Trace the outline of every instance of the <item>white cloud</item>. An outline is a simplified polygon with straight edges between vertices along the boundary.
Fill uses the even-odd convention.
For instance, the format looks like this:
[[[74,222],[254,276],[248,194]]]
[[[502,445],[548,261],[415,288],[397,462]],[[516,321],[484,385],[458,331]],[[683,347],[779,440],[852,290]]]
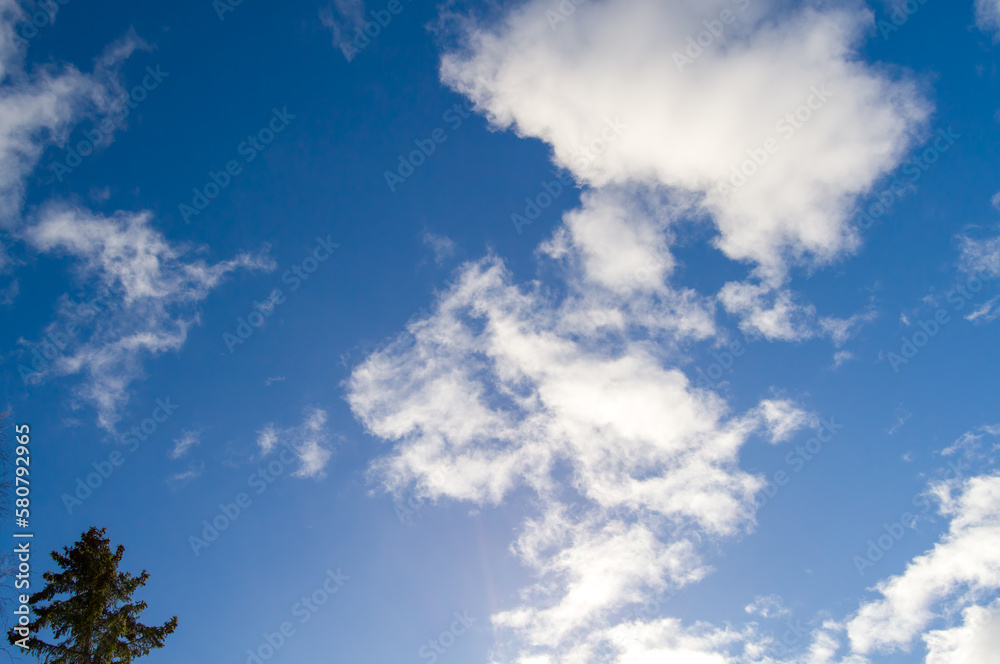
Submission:
[[[668,662],[682,664],[728,664],[734,660],[725,652],[726,648],[743,640],[743,635],[730,629],[715,629],[707,625],[698,625],[692,628],[683,626],[681,622],[673,618],[645,622],[627,623],[616,626],[600,635],[617,645],[617,656],[615,661],[621,664],[651,664],[655,662]]]
[[[899,163],[926,122],[931,107],[914,84],[890,76],[854,58],[854,49],[868,31],[872,16],[866,11],[804,9],[792,14],[775,15],[776,2],[753,3],[695,62],[680,72],[673,56],[688,47],[687,38],[706,29],[701,21],[715,19],[731,2],[663,3],[640,0],[594,0],[553,32],[544,16],[552,2],[535,0],[521,5],[493,28],[473,27],[466,36],[466,47],[442,58],[442,79],[473,99],[497,126],[543,140],[553,148],[555,162],[593,186],[636,184],[668,188],[697,197],[700,209],[711,214],[719,232],[717,244],[732,259],[755,262],[769,282],[783,279],[787,260],[825,263],[856,247],[858,237],[848,222],[856,200]],[[744,186],[735,189],[729,185],[733,170],[773,137],[779,148]],[[603,150],[599,141],[609,122],[625,126]],[[583,158],[588,145],[605,152],[598,158]],[[785,117],[798,112],[812,117],[803,123]],[[816,109],[798,110],[810,100]]]
[[[77,267],[82,287],[113,288],[115,295],[101,316],[91,321],[92,316],[67,308],[68,298],[61,298],[57,317],[47,331],[70,339],[54,354],[46,347],[46,363],[29,378],[33,382],[49,377],[81,374],[85,378],[75,391],[75,397],[97,407],[99,425],[112,432],[127,401],[130,383],[142,374],[142,357],[180,348],[189,327],[197,322],[196,304],[228,273],[239,267],[262,267],[265,262],[244,256],[214,265],[185,256],[189,251],[173,246],[151,227],[149,213],[120,213],[106,218],[71,205],[43,203],[25,220],[21,218],[26,192],[25,182],[47,147],[64,145],[75,125],[85,118],[97,122],[119,111],[124,94],[120,81],[120,66],[135,50],[150,48],[131,29],[95,59],[93,72],[82,72],[70,65],[42,64],[25,70],[26,41],[15,34],[15,24],[26,16],[15,0],[0,0],[0,225],[33,250],[67,256]],[[16,295],[20,285],[16,280],[0,293],[0,302],[8,303]],[[0,245],[0,273],[12,262]],[[43,342],[18,341],[30,351],[43,347]],[[64,333],[70,323],[78,326],[81,335]]]
[[[257,444],[260,449],[262,456],[267,456],[275,447],[278,441],[277,433],[273,426],[274,425],[268,425],[258,432]]]
[[[582,628],[600,624],[599,618],[627,605],[641,602],[648,589],[663,589],[668,581],[673,585],[683,585],[700,579],[707,572],[692,542],[682,540],[666,544],[644,524],[627,524],[617,519],[574,529],[571,536],[573,542],[545,561],[538,570],[545,580],[528,591],[540,600],[540,606],[528,605],[493,615],[493,623],[498,626],[512,628],[527,634],[531,643],[536,646],[555,647],[570,640]],[[559,582],[561,597],[555,601],[547,600],[555,580]]]
[[[665,280],[673,271],[674,261],[668,243],[669,227],[680,211],[668,208],[664,202],[644,199],[631,192],[605,190],[600,192],[583,194],[583,207],[568,213],[552,239],[541,247],[542,252],[554,258],[561,258],[573,255],[578,260],[579,276],[595,285],[619,294],[629,294],[639,291],[666,291]]]
[[[895,420],[893,424],[887,432],[889,435],[893,435],[902,428],[913,415],[914,414],[901,406],[899,406],[894,411],[893,416]]]
[[[815,415],[811,416],[789,400],[768,400],[762,402],[760,408],[763,419],[773,443],[785,442],[795,433],[811,423],[818,427],[818,421]]]
[[[540,261],[554,262],[563,283],[514,285],[500,260],[490,257],[462,266],[432,312],[408,324],[405,344],[391,344],[356,366],[348,382],[348,402],[369,433],[394,444],[371,468],[371,478],[389,492],[414,491],[425,498],[499,504],[516,489],[537,493],[540,514],[525,521],[513,550],[538,576],[518,605],[495,614],[494,622],[518,635],[520,664],[588,663],[601,642],[613,642],[619,662],[677,661],[710,664],[732,662],[728,649],[755,635],[661,620],[622,621],[621,612],[650,594],[696,582],[709,572],[705,541],[738,536],[754,525],[753,499],[764,480],[739,469],[739,450],[754,436],[786,441],[809,417],[791,402],[772,398],[743,413],[732,413],[719,395],[694,388],[677,367],[692,343],[714,337],[717,302],[740,318],[744,331],[787,341],[827,335],[839,346],[875,314],[869,310],[845,320],[819,316],[785,287],[789,264],[823,265],[854,249],[858,240],[848,221],[856,199],[896,166],[923,128],[930,108],[915,86],[863,64],[853,53],[872,16],[866,12],[808,9],[789,15],[773,14],[776,4],[757,2],[725,36],[695,62],[699,75],[678,72],[672,55],[730,2],[660,3],[641,0],[594,0],[553,31],[545,17],[552,3],[534,0],[518,5],[494,28],[471,27],[464,48],[444,56],[442,79],[472,99],[494,124],[549,143],[556,163],[593,187],[538,252]],[[728,257],[758,266],[747,282],[727,285],[716,298],[673,285],[677,262],[671,250],[682,225],[707,218],[718,230],[716,244]],[[727,187],[733,168],[773,136],[781,147],[744,187]],[[811,98],[813,118],[786,138],[777,124]],[[832,661],[833,629],[815,638],[809,664]]]
[[[548,649],[562,651],[585,631],[606,627],[611,616],[648,593],[697,581],[707,573],[700,539],[734,536],[753,527],[753,498],[763,481],[738,469],[739,449],[755,434],[782,441],[807,422],[807,415],[788,401],[770,399],[744,415],[733,415],[715,394],[695,389],[682,372],[664,363],[663,349],[630,337],[641,319],[621,312],[624,323],[593,337],[593,325],[578,313],[594,292],[613,293],[614,280],[569,277],[569,294],[559,300],[540,290],[515,287],[499,260],[489,258],[463,266],[431,314],[409,324],[410,344],[380,350],[355,369],[349,381],[348,403],[370,433],[395,442],[394,451],[374,463],[371,477],[392,493],[412,488],[426,498],[498,504],[513,491],[524,486],[537,492],[542,504],[540,518],[527,520],[514,548],[523,561],[536,569],[541,581],[525,592],[526,603],[493,616],[496,624],[515,630],[536,656]],[[560,257],[575,266],[580,258],[573,241]],[[649,296],[641,288],[623,303]]]
[[[327,412],[317,408],[311,408],[306,411],[303,422],[297,426],[278,430],[273,424],[268,424],[258,433],[257,444],[263,457],[267,457],[282,444],[286,446],[296,455],[299,466],[292,476],[302,478],[322,478],[325,474],[325,468],[332,454],[329,448],[330,435],[327,429]]]
[[[10,306],[20,293],[20,283],[17,279],[13,279],[9,284],[0,290],[0,306]]]
[[[782,599],[780,596],[772,594],[767,596],[760,596],[756,597],[754,602],[745,607],[745,612],[750,615],[759,615],[764,618],[779,618],[791,615],[791,611],[786,608]]]
[[[924,664],[994,664],[1000,649],[1000,599],[987,606],[969,606],[962,610],[962,625],[956,627],[928,632],[923,637],[929,651]]]
[[[849,351],[837,351],[834,355],[834,362],[832,366],[834,370],[838,369],[847,362],[855,359],[855,355]]]
[[[142,359],[182,348],[190,327],[198,323],[197,306],[228,274],[238,269],[273,269],[273,260],[246,255],[213,264],[191,256],[193,249],[169,243],[153,226],[150,212],[120,212],[108,218],[68,205],[47,205],[38,212],[36,222],[23,231],[24,240],[38,251],[66,256],[76,265],[78,279],[86,286],[111,289],[106,308],[100,315],[62,308],[50,328],[63,332],[71,322],[77,324],[82,333],[69,339],[66,347],[37,375],[40,379],[56,376],[82,375],[85,379],[76,389],[76,396],[97,408],[99,425],[112,432],[128,399],[130,384],[142,375]],[[23,341],[30,350],[39,345]]]
[[[196,466],[192,466],[189,470],[171,475],[168,479],[169,483],[174,484],[186,482],[200,477],[204,470],[204,465],[203,463]]]
[[[819,336],[829,337],[835,346],[839,348],[854,336],[863,325],[876,319],[878,313],[872,306],[846,319],[818,316],[814,305],[801,303],[799,294],[784,288],[775,288],[765,283],[729,282],[721,289],[718,297],[726,311],[740,320],[739,326],[745,335],[752,338],[762,337],[772,341],[800,342]]]
[[[984,276],[993,278],[1000,277],[1000,236],[978,239],[964,236],[959,238],[961,248],[960,267],[963,271],[970,273],[979,273]]]
[[[421,236],[422,244],[431,251],[434,257],[434,263],[439,266],[443,265],[446,260],[450,258],[455,254],[456,248],[455,242],[446,236],[432,233],[425,229]]]
[[[774,291],[766,285],[741,282],[730,282],[723,287],[719,294],[720,301],[728,312],[740,318],[740,328],[746,334],[753,337],[762,336],[768,340],[801,341],[811,338],[814,334],[816,311],[814,306],[801,304],[795,301],[797,295],[787,290]]]
[[[23,16],[23,11],[15,0],[0,0],[0,224],[9,227],[17,223],[25,195],[25,179],[35,167],[46,146],[64,144],[72,127],[85,117],[98,118],[110,112],[114,101],[122,94],[116,68],[137,48],[146,48],[145,44],[132,32],[108,47],[96,62],[93,73],[84,73],[71,66],[39,65],[29,72],[24,69],[25,42],[16,34],[15,25]]]
[[[976,11],[977,23],[982,30],[996,33],[996,38],[1000,38],[1000,0],[976,0]]]
[[[744,609],[748,615],[783,620],[781,639],[768,634],[753,622],[738,629],[733,626],[717,627],[702,622],[686,625],[676,619],[623,620],[616,625],[590,631],[556,658],[543,655],[521,657],[518,664],[603,661],[595,655],[611,651],[610,661],[616,664],[676,661],[703,664],[747,664],[764,661],[776,664],[870,664],[879,653],[910,652],[919,640],[927,646],[925,664],[993,664],[1000,649],[1000,535],[1000,475],[988,474],[962,481],[958,480],[931,485],[941,502],[941,514],[950,519],[950,529],[930,551],[913,559],[902,574],[885,579],[874,588],[882,597],[861,604],[858,611],[845,622],[826,618],[805,624],[787,619],[791,614],[777,595],[759,597]],[[614,566],[614,556],[601,557],[605,552],[597,549],[592,560],[579,566],[600,578],[604,563]],[[602,596],[596,591],[616,588],[614,574],[604,573],[604,581],[584,596],[591,599]],[[545,618],[534,613],[517,614],[523,620]],[[643,551],[643,546],[634,543],[628,551]],[[621,567],[639,567],[634,562]],[[992,433],[997,427],[983,427]]]
[[[680,289],[669,283],[675,263],[666,240],[672,224],[685,207],[651,195],[615,188],[583,193],[581,208],[567,213],[551,239],[539,246],[540,257],[554,259],[563,269],[570,297],[560,308],[561,325],[577,334],[593,335],[608,332],[622,332],[630,327],[643,328],[653,332],[661,344],[668,347],[686,340],[705,339],[715,334],[714,303],[691,290]]]
[[[200,444],[201,431],[183,431],[181,437],[174,440],[175,445],[170,454],[171,458],[178,459],[186,453],[189,448]]]
[[[1000,449],[1000,442],[994,442],[993,446],[984,453],[983,448],[983,439],[989,437],[1000,439],[1000,425],[984,425],[975,430],[967,432],[960,437],[951,445],[940,452],[942,456],[953,456],[959,453],[962,458],[976,462],[981,465],[990,452]]]
[[[824,317],[819,322],[820,329],[830,337],[835,346],[839,347],[855,336],[862,326],[877,319],[878,313],[874,306],[870,306],[867,310],[857,313],[846,319],[840,319],[833,317]]]
[[[172,245],[152,225],[152,213],[120,212],[109,218],[80,208],[51,204],[38,213],[39,221],[25,230],[24,235],[28,242],[39,251],[62,254],[78,260],[85,275],[97,277],[104,286],[121,286],[125,305],[148,299],[175,298],[192,301],[201,300],[233,269],[241,264],[255,266],[253,260],[246,256],[229,262],[211,266],[200,260],[185,262],[179,259],[188,252],[185,248]],[[271,264],[263,261],[264,267]]]
[[[1000,303],[1000,295],[993,298],[976,309],[964,318],[967,320],[975,323],[986,322],[991,322],[1000,316],[1000,306],[997,305]]]
[[[853,651],[863,655],[909,649],[913,641],[935,619],[969,609],[979,598],[988,598],[1000,591],[1000,474],[976,476],[964,482],[941,483],[934,485],[934,492],[941,502],[940,514],[950,518],[950,529],[931,550],[913,559],[902,574],[882,581],[875,587],[881,598],[863,604],[847,625]],[[926,638],[938,653],[954,650],[959,632],[930,632]],[[993,639],[992,634],[981,638]]]
[[[321,9],[319,14],[322,25],[331,31],[334,45],[339,47],[343,41],[352,41],[354,28],[365,26],[365,0],[333,0],[331,4]]]

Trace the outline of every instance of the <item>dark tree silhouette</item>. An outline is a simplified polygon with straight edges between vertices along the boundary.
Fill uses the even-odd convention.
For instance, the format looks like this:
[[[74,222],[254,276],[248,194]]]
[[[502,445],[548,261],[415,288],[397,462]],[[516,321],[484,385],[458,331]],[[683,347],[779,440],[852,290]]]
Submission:
[[[132,594],[145,584],[150,574],[144,570],[138,577],[117,570],[125,549],[121,544],[113,552],[105,530],[92,527],[71,547],[64,547],[62,555],[54,550],[50,555],[63,571],[43,573],[46,587],[29,598],[36,619],[27,626],[30,632],[27,642],[29,652],[48,664],[125,664],[163,646],[164,639],[177,628],[177,616],[160,626],[145,626],[137,619],[147,607],[146,602],[133,602]],[[51,644],[38,638],[43,630],[48,630],[54,638]],[[7,635],[12,646],[22,637],[12,630]]]

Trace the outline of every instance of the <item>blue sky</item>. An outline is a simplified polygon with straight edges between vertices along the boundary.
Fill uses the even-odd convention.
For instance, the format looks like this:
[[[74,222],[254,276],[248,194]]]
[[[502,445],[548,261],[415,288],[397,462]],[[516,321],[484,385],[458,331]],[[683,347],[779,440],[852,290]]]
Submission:
[[[1000,644],[1000,495],[996,325],[1000,314],[1000,109],[997,66],[1000,9],[995,0],[864,2],[545,0],[491,3],[336,0],[329,3],[18,3],[0,1],[0,329],[4,407],[32,429],[32,524],[39,553],[69,544],[93,524],[127,547],[126,565],[150,570],[148,621],[179,614],[180,628],[150,660],[575,663],[828,664],[994,662]]]

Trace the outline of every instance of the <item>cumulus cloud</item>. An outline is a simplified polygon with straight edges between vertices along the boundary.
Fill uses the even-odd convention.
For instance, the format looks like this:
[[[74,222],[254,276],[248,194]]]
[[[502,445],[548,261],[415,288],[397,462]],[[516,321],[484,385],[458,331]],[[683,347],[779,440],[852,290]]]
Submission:
[[[776,288],[760,282],[729,282],[721,289],[718,296],[719,300],[728,313],[738,318],[741,331],[750,338],[764,338],[771,341],[801,342],[816,337],[829,337],[836,347],[840,347],[855,335],[865,323],[873,321],[877,316],[877,312],[872,306],[845,319],[830,316],[820,317],[814,305],[801,302],[801,296],[786,288]]]
[[[858,238],[849,221],[856,199],[897,165],[923,129],[931,106],[914,83],[891,76],[858,60],[854,51],[872,22],[866,11],[805,9],[779,16],[772,13],[777,3],[757,3],[743,12],[688,65],[677,64],[692,38],[734,4],[723,0],[695,3],[657,3],[644,0],[595,0],[553,31],[544,17],[552,3],[534,0],[515,8],[496,26],[470,28],[462,50],[447,54],[442,61],[442,80],[471,98],[494,124],[549,143],[555,162],[592,186],[635,184],[667,188],[692,195],[718,228],[717,245],[732,259],[753,262],[769,282],[783,278],[787,261],[827,262],[856,247]],[[736,174],[742,163],[763,152],[767,159],[744,183]],[[621,128],[611,141],[610,126]],[[778,146],[768,156],[764,145]]]
[[[935,619],[965,611],[966,627],[928,633],[925,638],[939,662],[944,653],[961,647],[977,649],[958,638],[981,608],[975,603],[984,598],[989,602],[1000,589],[1000,475],[990,474],[971,478],[961,483],[955,481],[935,484],[934,492],[941,503],[940,513],[950,519],[949,530],[931,550],[913,559],[903,573],[880,582],[875,588],[881,597],[863,605],[848,623],[848,632],[853,650],[860,654],[909,650],[911,644]],[[980,638],[990,642],[997,637],[991,630]]]
[[[635,322],[607,330],[598,343],[582,334],[593,327],[579,312],[581,294],[558,299],[541,290],[517,288],[499,260],[490,257],[464,266],[429,315],[409,324],[407,346],[393,345],[374,354],[354,370],[348,384],[350,406],[371,434],[395,442],[394,451],[374,463],[370,476],[390,493],[411,489],[426,498],[498,504],[520,487],[534,490],[540,499],[540,516],[527,520],[514,549],[525,563],[534,567],[542,580],[524,593],[533,600],[494,616],[495,624],[516,630],[534,648],[561,649],[589,630],[607,627],[609,617],[651,592],[696,582],[708,572],[699,540],[737,535],[753,527],[753,497],[764,481],[738,469],[739,450],[754,435],[783,441],[808,420],[804,413],[788,401],[768,400],[745,414],[732,414],[717,395],[694,388],[683,373],[663,362],[656,347],[629,337]],[[570,289],[588,294],[588,287],[572,281]]]
[[[330,435],[327,428],[327,412],[321,409],[311,408],[306,411],[303,423],[293,427],[280,429],[271,424],[266,425],[258,434],[257,443],[261,457],[267,457],[280,448],[290,450],[298,461],[298,468],[293,473],[293,477],[306,478],[322,478],[325,474],[325,468],[332,454],[330,450]]]
[[[593,0],[554,30],[546,18],[551,2],[528,0],[489,28],[465,22],[461,48],[443,56],[442,80],[471,99],[495,126],[546,141],[556,163],[590,189],[536,253],[558,282],[515,284],[501,260],[491,256],[462,265],[429,314],[413,319],[400,342],[375,352],[353,370],[347,384],[349,406],[370,434],[392,442],[392,450],[372,463],[370,478],[388,492],[414,491],[422,497],[499,505],[514,492],[527,489],[537,496],[537,513],[525,518],[512,551],[538,576],[517,605],[493,615],[494,623],[517,634],[520,664],[594,661],[599,648],[610,646],[619,662],[674,661],[710,664],[734,662],[733,650],[767,652],[767,640],[752,632],[660,619],[624,620],[623,612],[649,596],[700,581],[711,569],[705,546],[753,530],[755,497],[764,480],[739,468],[739,453],[751,439],[786,442],[811,419],[801,406],[773,397],[743,412],[733,412],[717,394],[694,387],[679,367],[693,343],[713,339],[717,305],[738,318],[745,333],[789,342],[825,335],[841,346],[875,313],[870,309],[846,319],[821,316],[785,286],[791,265],[823,266],[856,248],[858,239],[849,221],[856,200],[896,166],[924,129],[930,107],[915,84],[860,62],[854,51],[872,19],[869,13],[843,9],[778,11],[780,3],[665,3],[642,0]],[[690,223],[714,223],[716,245],[728,258],[750,264],[753,274],[709,297],[679,286],[673,246]],[[713,44],[681,67],[675,57],[709,21],[735,5],[746,8]],[[813,637],[809,664],[832,663],[843,627],[828,625]],[[737,169],[768,145],[777,145],[750,177],[739,178]],[[260,448],[274,449],[277,439],[268,435]]]
[[[962,610],[962,624],[956,627],[928,632],[922,637],[929,651],[924,664],[990,664],[995,661],[1000,648],[1000,599],[987,606],[972,605]]]
[[[96,292],[103,288],[102,302],[69,307],[65,297],[49,330],[66,338],[64,347],[53,353],[46,342],[22,342],[27,351],[38,350],[48,361],[29,377],[35,382],[56,376],[82,376],[74,395],[97,408],[99,426],[112,432],[128,399],[130,384],[142,375],[142,359],[182,348],[189,329],[199,321],[197,306],[227,275],[238,269],[274,269],[273,261],[264,257],[242,254],[232,259],[212,264],[195,256],[195,249],[170,243],[153,226],[150,212],[120,212],[108,218],[70,205],[48,205],[38,212],[36,221],[23,232],[24,240],[35,250],[68,258],[80,283]],[[65,334],[72,324],[81,333]]]
[[[813,337],[816,311],[814,306],[797,302],[795,294],[786,289],[775,291],[766,285],[741,282],[732,282],[725,285],[719,294],[719,298],[726,310],[740,319],[740,328],[746,334],[753,336],[762,336],[769,340],[800,341]]]

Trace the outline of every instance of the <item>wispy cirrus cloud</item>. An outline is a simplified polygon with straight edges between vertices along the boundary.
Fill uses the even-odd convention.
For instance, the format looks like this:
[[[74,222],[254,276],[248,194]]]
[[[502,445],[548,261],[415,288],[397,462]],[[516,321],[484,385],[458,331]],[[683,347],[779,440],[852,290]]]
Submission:
[[[192,431],[184,430],[180,438],[174,440],[174,446],[170,453],[171,459],[178,459],[185,455],[189,449],[200,444],[201,431],[196,430]]]
[[[148,212],[120,212],[106,217],[70,203],[43,202],[22,218],[27,179],[48,147],[64,145],[73,127],[85,118],[97,121],[111,113],[122,97],[121,66],[136,50],[151,48],[132,30],[110,45],[95,60],[92,72],[81,71],[72,65],[48,63],[25,67],[26,41],[15,36],[15,24],[27,16],[15,0],[0,0],[0,226],[26,249],[67,259],[82,290],[109,288],[114,295],[105,314],[88,325],[64,297],[48,330],[66,342],[54,356],[46,347],[44,367],[32,361],[32,382],[58,376],[80,378],[73,390],[74,399],[96,407],[99,425],[112,432],[129,397],[129,386],[143,374],[143,359],[181,348],[190,327],[198,322],[197,306],[226,275],[240,268],[267,269],[273,265],[267,258],[245,255],[213,264],[194,255],[200,251],[172,244],[155,228]],[[7,303],[16,296],[21,283],[15,279],[3,289],[0,300]],[[0,274],[19,261],[8,257],[8,250],[0,245]],[[21,340],[22,347],[30,353],[42,344]],[[65,329],[79,329],[80,333],[66,334]]]
[[[67,258],[79,282],[87,288],[107,288],[115,294],[106,314],[89,323],[78,321],[79,312],[61,308],[51,328],[64,329],[75,321],[84,333],[69,339],[66,348],[38,373],[37,379],[72,376],[81,378],[74,391],[76,397],[96,408],[100,427],[112,432],[129,397],[129,385],[142,376],[144,359],[182,348],[190,328],[199,323],[198,306],[230,273],[240,269],[273,270],[274,261],[262,255],[243,254],[214,264],[196,256],[202,249],[173,244],[154,228],[150,212],[120,212],[108,217],[69,204],[51,204],[43,207],[22,234],[26,243],[37,251]],[[33,342],[23,342],[27,350],[34,348]]]
[[[435,265],[440,266],[455,254],[456,248],[455,242],[446,236],[433,233],[425,229],[421,235],[421,240],[424,247],[432,253]]]
[[[16,36],[15,24],[26,15],[15,0],[0,0],[0,147],[0,225],[9,228],[16,225],[24,199],[26,178],[33,171],[47,146],[64,144],[73,126],[86,117],[97,118],[109,113],[122,91],[118,71],[122,62],[137,49],[149,47],[132,31],[107,47],[101,56],[95,60],[93,72],[82,72],[72,65],[39,64],[29,71],[24,66],[26,44]]]
[[[180,484],[194,480],[201,476],[204,470],[204,463],[202,463],[191,467],[186,471],[174,474],[169,477],[167,481],[171,484]]]
[[[978,26],[985,31],[995,33],[995,38],[1000,40],[1000,0],[976,0],[976,17]]]
[[[323,26],[331,31],[334,45],[339,47],[341,43],[352,39],[354,28],[365,26],[365,0],[333,0],[328,6],[321,9],[319,15]]]
[[[36,167],[46,148],[65,143],[73,127],[86,118],[98,119],[111,111],[122,90],[119,73],[121,65],[136,49],[149,48],[132,30],[111,45],[95,60],[93,70],[86,73],[71,65],[37,64],[29,70],[25,63],[27,42],[17,34],[16,25],[29,17],[16,0],[0,0],[0,232],[0,275],[7,274],[20,260],[11,257],[10,252],[22,222],[21,213],[25,200],[28,177]],[[12,304],[20,290],[20,281],[13,278],[0,289],[0,306]]]
[[[978,273],[984,276],[993,278],[1000,277],[1000,236],[974,238],[967,235],[959,237],[960,249],[961,253],[959,263],[959,268],[968,273]]]

